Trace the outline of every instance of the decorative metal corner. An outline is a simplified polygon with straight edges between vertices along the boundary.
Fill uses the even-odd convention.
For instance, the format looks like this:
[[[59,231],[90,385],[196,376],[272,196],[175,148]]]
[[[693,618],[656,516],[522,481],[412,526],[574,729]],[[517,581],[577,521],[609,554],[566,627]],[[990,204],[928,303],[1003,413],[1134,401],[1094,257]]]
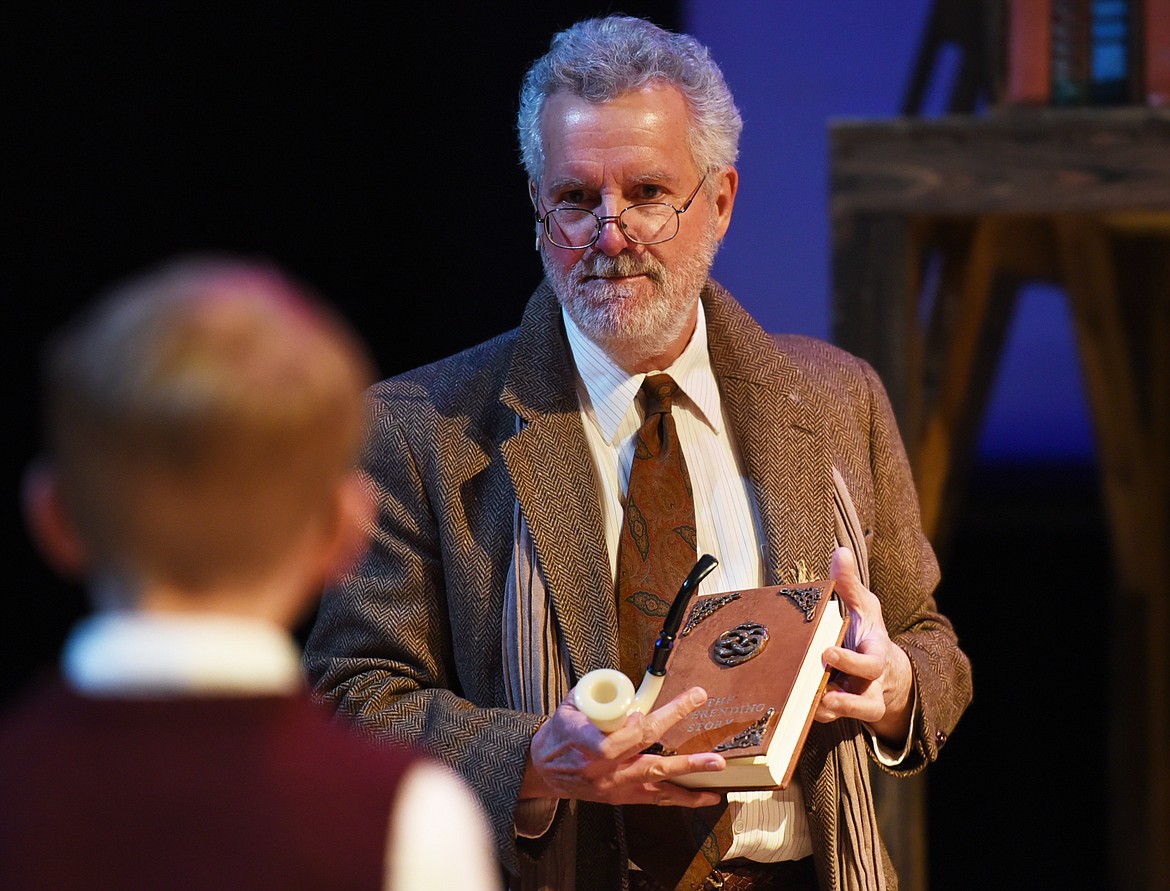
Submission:
[[[822,590],[821,586],[815,584],[786,587],[781,587],[776,594],[789,598],[804,614],[806,623],[812,621],[817,607],[821,599]]]
[[[692,610],[684,627],[679,636],[688,636],[703,621],[728,604],[741,598],[740,592],[730,592],[726,594],[701,599]]]
[[[714,752],[722,752],[740,748],[746,748],[760,745],[769,723],[775,713],[775,709],[770,707],[762,717],[739,733],[729,741],[714,746]]]

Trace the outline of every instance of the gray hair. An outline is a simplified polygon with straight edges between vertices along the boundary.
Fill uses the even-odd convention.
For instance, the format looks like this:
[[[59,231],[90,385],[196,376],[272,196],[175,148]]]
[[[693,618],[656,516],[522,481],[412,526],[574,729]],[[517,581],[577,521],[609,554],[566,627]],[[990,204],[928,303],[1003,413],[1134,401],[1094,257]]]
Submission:
[[[681,91],[691,111],[687,140],[692,157],[704,176],[735,163],[742,120],[722,73],[705,46],[689,35],[669,32],[645,20],[625,15],[584,20],[555,35],[549,51],[529,68],[522,83],[517,124],[522,162],[530,178],[539,179],[545,165],[541,129],[541,112],[546,98],[561,91],[595,102],[604,102],[652,82],[666,82]]]

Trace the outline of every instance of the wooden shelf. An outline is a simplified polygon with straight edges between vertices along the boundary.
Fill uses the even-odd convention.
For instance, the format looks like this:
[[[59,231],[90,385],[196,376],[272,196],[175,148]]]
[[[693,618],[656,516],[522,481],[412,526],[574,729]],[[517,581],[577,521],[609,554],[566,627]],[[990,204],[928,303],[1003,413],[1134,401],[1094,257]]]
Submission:
[[[936,119],[904,118],[885,121],[838,121],[831,124],[831,207],[834,218],[864,213],[958,214],[1092,212],[1141,209],[1170,213],[1170,109],[1121,108],[1010,110],[983,118],[956,116]]]
[[[1040,279],[1059,283],[1068,295],[1098,446],[1118,578],[1112,606],[1111,696],[1110,871],[1114,888],[1170,888],[1170,471],[1170,110],[1141,108],[1008,110],[985,117],[833,122],[830,132],[834,340],[872,363],[886,382],[912,460],[927,533],[944,559],[955,504],[974,446],[1021,282]],[[878,791],[906,818],[889,819],[891,852],[912,889],[923,887],[925,842],[915,795],[882,783]]]

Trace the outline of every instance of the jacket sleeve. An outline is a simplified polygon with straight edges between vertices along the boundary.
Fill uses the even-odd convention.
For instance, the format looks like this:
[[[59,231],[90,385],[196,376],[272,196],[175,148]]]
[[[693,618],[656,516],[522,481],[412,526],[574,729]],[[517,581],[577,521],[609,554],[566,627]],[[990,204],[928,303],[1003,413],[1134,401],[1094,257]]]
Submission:
[[[859,360],[868,391],[870,473],[873,481],[872,527],[869,544],[871,590],[881,599],[884,620],[891,638],[908,654],[913,668],[917,701],[910,755],[894,772],[916,772],[935,759],[970,701],[972,692],[970,663],[958,644],[952,624],[938,610],[933,593],[939,579],[938,563],[922,529],[919,504],[906,454],[884,386],[869,364]]]
[[[499,601],[503,591],[475,590],[473,584],[448,577],[445,567],[453,549],[472,547],[450,513],[461,497],[449,498],[430,466],[419,468],[431,457],[434,429],[421,429],[418,419],[429,414],[424,399],[413,405],[376,397],[371,400],[371,439],[363,469],[377,511],[369,551],[354,571],[325,592],[305,653],[306,669],[316,695],[373,736],[415,744],[462,776],[485,806],[502,863],[515,870],[516,856],[513,816],[532,736],[543,717],[500,707],[504,696],[499,678]],[[468,635],[455,648],[454,634]],[[410,418],[409,430],[398,420]],[[477,567],[492,562],[475,559]]]

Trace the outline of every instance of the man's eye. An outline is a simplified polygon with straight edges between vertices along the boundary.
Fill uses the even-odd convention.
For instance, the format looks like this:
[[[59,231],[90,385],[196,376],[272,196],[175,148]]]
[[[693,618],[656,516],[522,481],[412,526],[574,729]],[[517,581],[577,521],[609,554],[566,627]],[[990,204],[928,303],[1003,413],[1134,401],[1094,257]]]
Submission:
[[[662,201],[665,191],[662,186],[651,184],[645,184],[639,187],[638,196],[638,200],[645,202],[657,202]]]
[[[571,190],[561,194],[558,199],[557,203],[561,205],[583,205],[586,201],[586,193],[582,190]]]

